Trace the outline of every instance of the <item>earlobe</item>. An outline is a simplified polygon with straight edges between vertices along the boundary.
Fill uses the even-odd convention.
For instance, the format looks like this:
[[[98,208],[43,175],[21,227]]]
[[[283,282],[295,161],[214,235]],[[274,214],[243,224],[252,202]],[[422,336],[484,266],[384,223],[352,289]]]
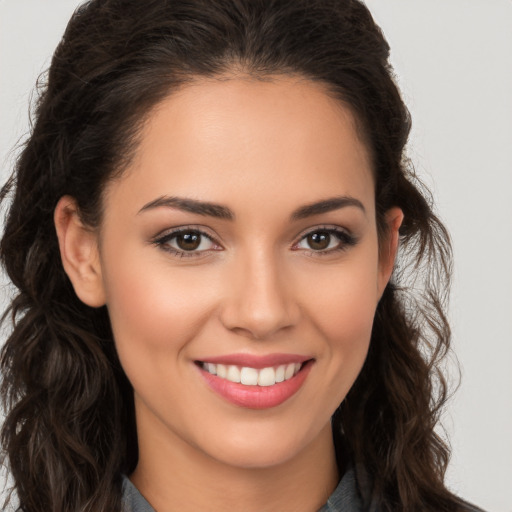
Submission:
[[[77,295],[82,302],[92,307],[99,307],[105,304],[105,296],[101,272],[101,267],[98,249],[97,233],[81,221],[76,202],[71,196],[64,196],[59,201],[54,212],[54,222],[57,234],[63,267],[70,280]]]
[[[397,207],[393,207],[385,213],[385,219],[387,227],[386,233],[380,247],[379,256],[379,277],[378,288],[379,298],[381,297],[387,284],[390,280],[398,250],[399,240],[399,229],[403,221],[404,215],[401,209]]]

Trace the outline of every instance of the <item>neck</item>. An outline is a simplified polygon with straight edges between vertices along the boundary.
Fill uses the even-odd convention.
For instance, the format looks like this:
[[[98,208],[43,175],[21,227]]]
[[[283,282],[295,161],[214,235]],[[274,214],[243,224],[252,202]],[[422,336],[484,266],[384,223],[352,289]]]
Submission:
[[[141,493],[157,512],[208,510],[212,512],[231,510],[243,510],[249,512],[276,510],[283,512],[309,512],[321,508],[337,485],[339,478],[330,424],[317,437],[299,453],[287,461],[264,467],[242,467],[230,465],[215,459],[166,431],[159,434],[153,429],[152,436],[139,436],[139,463],[130,478]]]

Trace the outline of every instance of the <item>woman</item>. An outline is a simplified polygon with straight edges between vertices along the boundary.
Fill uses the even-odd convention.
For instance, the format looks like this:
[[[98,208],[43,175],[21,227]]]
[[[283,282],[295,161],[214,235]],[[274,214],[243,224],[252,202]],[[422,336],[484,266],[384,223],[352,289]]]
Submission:
[[[3,194],[14,193],[1,246],[2,263],[19,291],[8,311],[15,324],[2,354],[3,396],[9,411],[1,434],[22,511],[199,510],[471,510],[443,486],[448,451],[434,430],[447,389],[436,365],[449,348],[449,328],[442,310],[451,267],[448,237],[407,166],[403,151],[411,124],[387,62],[389,48],[364,5],[354,0],[227,1],[104,0],[88,2],[75,13],[55,54],[31,137]]]

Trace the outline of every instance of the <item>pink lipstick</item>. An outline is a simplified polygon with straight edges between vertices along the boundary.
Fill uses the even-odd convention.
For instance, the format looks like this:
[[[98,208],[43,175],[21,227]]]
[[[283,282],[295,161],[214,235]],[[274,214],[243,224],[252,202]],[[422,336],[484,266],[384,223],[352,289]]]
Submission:
[[[254,356],[246,354],[233,354],[224,356],[210,357],[195,362],[203,379],[212,390],[228,401],[238,406],[254,409],[263,409],[277,406],[289,399],[301,388],[315,360],[307,356],[284,354],[273,354],[262,356]]]

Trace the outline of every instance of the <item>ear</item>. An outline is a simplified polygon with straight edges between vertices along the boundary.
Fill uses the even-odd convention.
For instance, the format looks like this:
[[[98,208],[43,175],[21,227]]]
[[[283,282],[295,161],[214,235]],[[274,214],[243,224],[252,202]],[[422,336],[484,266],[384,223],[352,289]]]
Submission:
[[[98,247],[97,233],[91,228],[83,224],[80,218],[76,202],[71,196],[63,196],[59,201],[54,212],[54,222],[57,234],[63,267],[71,282],[77,295],[82,302],[92,307],[99,307],[105,304],[105,298]]]
[[[383,239],[380,243],[379,252],[379,265],[378,288],[379,299],[382,295],[391,277],[398,249],[399,239],[399,229],[402,223],[404,216],[403,211],[397,207],[393,207],[385,213],[386,230]]]

